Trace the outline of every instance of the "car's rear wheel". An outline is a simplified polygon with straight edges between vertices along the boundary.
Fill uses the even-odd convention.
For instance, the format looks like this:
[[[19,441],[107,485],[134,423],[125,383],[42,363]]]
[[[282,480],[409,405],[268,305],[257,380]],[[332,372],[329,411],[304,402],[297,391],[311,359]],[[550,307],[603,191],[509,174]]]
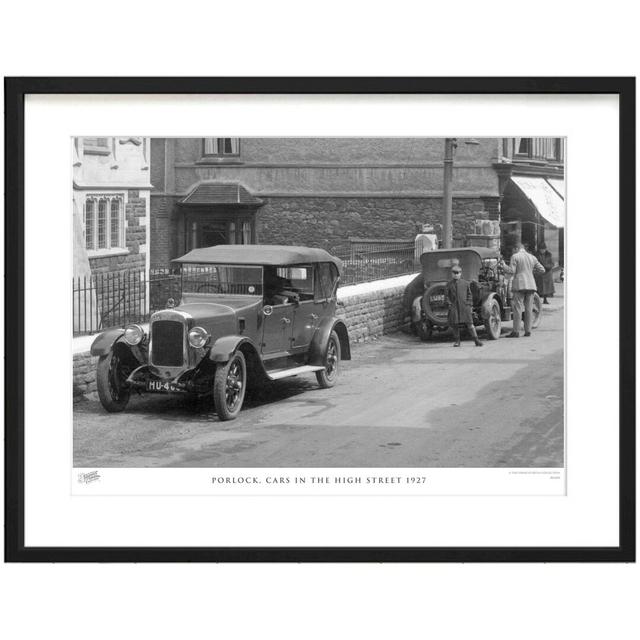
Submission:
[[[341,354],[340,342],[336,332],[332,331],[330,335],[324,359],[324,369],[316,372],[316,377],[319,385],[323,388],[329,388],[334,386],[338,376]]]
[[[488,338],[492,340],[497,340],[501,334],[501,313],[500,306],[497,300],[493,299],[491,302],[489,309],[489,313],[487,317],[484,321],[484,325]]]
[[[114,349],[112,352],[99,358],[96,375],[97,390],[100,401],[105,410],[109,412],[119,412],[124,410],[128,403],[130,396],[130,387],[125,383],[129,373],[129,369],[123,361],[118,349]]]
[[[538,293],[534,293],[533,297],[532,306],[532,328],[537,328],[541,324],[542,318],[542,302],[540,297]]]
[[[236,351],[227,363],[217,367],[214,378],[213,395],[216,411],[219,419],[224,421],[236,418],[240,411],[242,406],[246,390],[247,371],[245,358],[241,351]]]

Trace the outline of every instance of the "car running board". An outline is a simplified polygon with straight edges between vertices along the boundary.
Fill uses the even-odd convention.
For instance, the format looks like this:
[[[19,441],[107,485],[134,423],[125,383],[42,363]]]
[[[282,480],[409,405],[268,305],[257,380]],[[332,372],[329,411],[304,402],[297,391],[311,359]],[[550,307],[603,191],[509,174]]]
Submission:
[[[282,369],[278,369],[266,372],[270,380],[276,380],[301,374],[315,372],[324,370],[326,367],[318,366],[306,365],[293,368]]]

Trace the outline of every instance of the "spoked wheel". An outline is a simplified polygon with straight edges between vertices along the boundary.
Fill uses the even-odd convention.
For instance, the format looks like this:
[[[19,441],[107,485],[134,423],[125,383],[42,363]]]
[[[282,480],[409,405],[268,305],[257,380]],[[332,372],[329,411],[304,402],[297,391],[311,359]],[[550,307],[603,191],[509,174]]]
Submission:
[[[246,369],[246,362],[242,352],[237,351],[226,364],[218,366],[215,371],[213,394],[216,412],[220,420],[226,421],[236,418],[241,409],[245,395],[247,374]]]
[[[415,324],[416,332],[421,341],[427,341],[431,338],[433,331],[432,325],[427,319],[422,319]]]
[[[533,296],[532,307],[532,328],[537,328],[541,324],[542,318],[542,302],[540,296],[535,292]]]
[[[501,334],[501,315],[500,306],[497,300],[493,299],[489,309],[489,316],[484,320],[484,325],[488,338],[492,340],[497,340]]]
[[[130,370],[121,357],[118,349],[114,349],[111,353],[100,357],[97,367],[96,381],[99,398],[103,407],[109,412],[119,412],[124,410],[128,403],[130,396],[130,389],[126,383]]]
[[[324,369],[316,372],[316,377],[319,385],[323,388],[329,388],[335,385],[338,376],[341,351],[339,339],[336,332],[332,331],[330,335],[324,360]]]

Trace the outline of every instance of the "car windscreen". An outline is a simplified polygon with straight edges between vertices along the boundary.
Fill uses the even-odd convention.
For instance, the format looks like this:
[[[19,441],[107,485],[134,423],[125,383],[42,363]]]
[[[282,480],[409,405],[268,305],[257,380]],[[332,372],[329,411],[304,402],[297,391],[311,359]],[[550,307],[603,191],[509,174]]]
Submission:
[[[263,268],[259,266],[251,266],[220,264],[183,264],[182,269],[182,293],[217,293],[231,295],[240,295],[263,296]]]

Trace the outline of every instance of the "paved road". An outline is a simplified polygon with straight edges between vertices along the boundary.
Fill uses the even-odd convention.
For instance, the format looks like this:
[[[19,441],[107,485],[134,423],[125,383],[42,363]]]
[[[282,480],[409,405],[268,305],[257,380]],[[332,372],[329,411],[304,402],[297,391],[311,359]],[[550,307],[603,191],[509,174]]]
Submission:
[[[541,325],[530,338],[490,340],[480,349],[467,340],[456,350],[448,338],[423,343],[407,334],[394,334],[372,343],[353,346],[353,360],[344,363],[338,385],[329,391],[318,388],[312,375],[282,380],[248,396],[238,420],[220,423],[209,403],[191,403],[179,396],[148,396],[132,399],[125,413],[106,415],[98,402],[84,401],[74,407],[74,465],[85,467],[160,467],[164,466],[207,467],[555,467],[563,466],[563,297],[553,297]],[[511,329],[510,323],[503,327],[503,334]]]

